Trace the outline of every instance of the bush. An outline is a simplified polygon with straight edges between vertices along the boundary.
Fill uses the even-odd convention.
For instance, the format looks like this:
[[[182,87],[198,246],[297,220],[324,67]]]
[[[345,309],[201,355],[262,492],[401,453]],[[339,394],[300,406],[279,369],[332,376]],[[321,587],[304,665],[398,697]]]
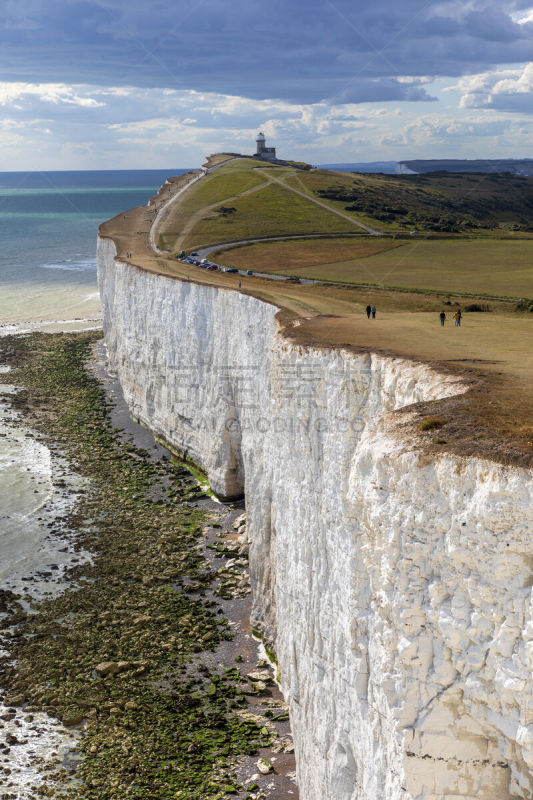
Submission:
[[[434,417],[430,417],[423,421],[420,425],[420,430],[425,431],[441,428],[445,424],[445,420],[441,418]]]
[[[476,303],[465,306],[465,311],[470,312],[490,312],[491,310],[490,306],[485,304],[477,304]]]

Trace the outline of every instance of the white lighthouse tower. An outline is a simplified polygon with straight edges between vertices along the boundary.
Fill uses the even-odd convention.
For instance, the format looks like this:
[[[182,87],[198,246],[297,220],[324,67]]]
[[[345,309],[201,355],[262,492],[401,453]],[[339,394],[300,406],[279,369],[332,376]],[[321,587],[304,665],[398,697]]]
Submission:
[[[256,151],[256,155],[261,157],[266,144],[266,140],[264,134],[261,132],[259,132],[256,138],[256,143],[257,147]]]
[[[266,147],[266,141],[265,136],[263,132],[259,132],[256,138],[256,143],[257,147],[256,150],[255,157],[270,161],[276,161],[276,149],[272,147]]]

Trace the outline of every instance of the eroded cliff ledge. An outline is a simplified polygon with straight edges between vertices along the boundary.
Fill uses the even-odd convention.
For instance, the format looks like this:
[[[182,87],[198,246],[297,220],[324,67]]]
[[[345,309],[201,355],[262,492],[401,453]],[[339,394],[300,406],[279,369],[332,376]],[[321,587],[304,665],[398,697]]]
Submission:
[[[533,635],[531,547],[533,480],[531,470],[481,458],[428,452],[410,419],[418,413],[411,405],[458,396],[467,389],[460,377],[414,361],[342,348],[321,348],[291,340],[282,329],[276,305],[233,290],[165,277],[122,262],[111,238],[99,239],[99,275],[107,350],[133,415],[205,468],[215,492],[228,498],[246,492],[255,624],[276,651],[294,732],[301,796],[307,800],[481,800],[531,797],[533,760]]]

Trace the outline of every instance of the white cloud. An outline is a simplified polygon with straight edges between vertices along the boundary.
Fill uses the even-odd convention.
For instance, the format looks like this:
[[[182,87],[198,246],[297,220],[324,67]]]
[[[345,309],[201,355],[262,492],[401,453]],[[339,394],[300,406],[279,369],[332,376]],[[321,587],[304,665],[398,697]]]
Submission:
[[[522,68],[483,73],[462,79],[448,90],[459,91],[463,99],[461,109],[433,105],[434,114],[422,114],[410,103],[349,103],[334,105],[323,102],[305,104],[276,99],[266,100],[188,90],[129,87],[93,87],[65,84],[0,83],[0,104],[5,110],[2,144],[9,135],[9,146],[0,151],[0,169],[62,169],[191,166],[200,164],[208,153],[224,150],[252,153],[257,130],[264,130],[270,143],[276,146],[281,157],[320,163],[339,161],[389,160],[416,157],[528,156],[531,126],[523,114],[498,113],[486,104],[488,96],[529,96],[525,90],[531,79],[531,72]],[[476,97],[476,103],[465,102],[465,97]]]
[[[15,82],[0,82],[0,105],[5,106],[13,105],[16,101],[21,109],[25,100],[31,99],[54,105],[63,105],[78,106],[84,108],[101,108],[106,104],[88,95],[93,92],[93,88],[56,83],[38,84]]]
[[[496,70],[465,77],[447,90],[459,90],[462,94],[460,102],[460,108],[481,108],[512,112],[533,113],[533,61],[516,69]]]

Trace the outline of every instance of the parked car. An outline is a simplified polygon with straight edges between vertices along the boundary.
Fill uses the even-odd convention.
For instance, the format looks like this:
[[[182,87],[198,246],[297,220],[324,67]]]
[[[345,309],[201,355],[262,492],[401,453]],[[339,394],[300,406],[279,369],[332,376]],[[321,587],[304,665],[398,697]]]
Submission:
[[[297,277],[288,277],[286,280],[288,281],[286,282],[299,283],[301,282],[299,278]]]
[[[201,266],[201,264],[200,260],[196,259],[195,258],[193,263],[197,266]]]
[[[228,267],[225,269],[226,273],[230,273],[234,274],[238,272],[238,271],[236,268]]]
[[[218,266],[214,264],[212,264],[207,267],[207,270],[212,271],[218,271]]]
[[[191,256],[196,257],[199,255],[198,252],[194,251],[193,250],[190,254]]]
[[[245,271],[245,275],[252,276],[254,274],[252,270],[249,269]]]

